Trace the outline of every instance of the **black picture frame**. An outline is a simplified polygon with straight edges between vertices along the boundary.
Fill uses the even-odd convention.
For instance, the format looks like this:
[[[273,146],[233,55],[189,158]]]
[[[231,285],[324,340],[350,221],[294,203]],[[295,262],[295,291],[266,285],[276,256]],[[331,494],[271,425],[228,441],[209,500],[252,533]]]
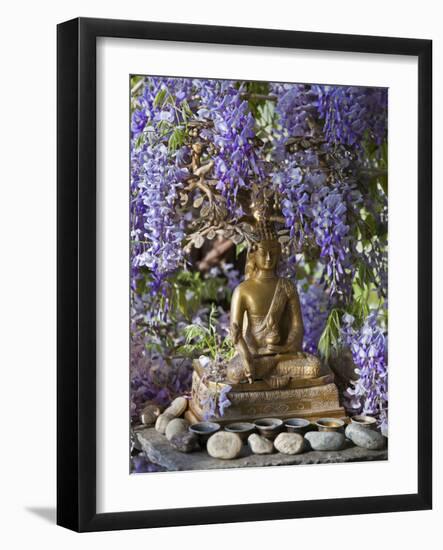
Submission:
[[[149,22],[80,18],[57,25],[57,59],[57,178],[58,182],[57,219],[58,242],[57,373],[57,523],[76,532],[282,519],[431,509],[432,505],[432,211],[432,42],[428,40],[242,28]],[[96,340],[96,242],[96,41],[97,37],[107,37],[273,47],[331,51],[406,55],[418,57],[418,370],[418,489],[416,494],[237,505],[111,513],[96,513]]]

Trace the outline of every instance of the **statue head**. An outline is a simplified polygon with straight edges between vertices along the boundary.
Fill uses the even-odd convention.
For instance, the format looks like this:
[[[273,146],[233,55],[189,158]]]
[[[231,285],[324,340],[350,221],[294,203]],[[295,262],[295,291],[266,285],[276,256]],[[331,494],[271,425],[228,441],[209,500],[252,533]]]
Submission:
[[[254,255],[256,268],[262,270],[272,271],[276,272],[280,258],[281,252],[281,245],[277,239],[268,240],[268,239],[259,242],[253,247],[255,248]]]
[[[254,239],[249,247],[245,270],[245,279],[253,277],[257,270],[268,271],[272,272],[276,274],[281,254],[281,245],[277,237],[274,227],[266,221],[260,220],[256,225],[254,233]]]

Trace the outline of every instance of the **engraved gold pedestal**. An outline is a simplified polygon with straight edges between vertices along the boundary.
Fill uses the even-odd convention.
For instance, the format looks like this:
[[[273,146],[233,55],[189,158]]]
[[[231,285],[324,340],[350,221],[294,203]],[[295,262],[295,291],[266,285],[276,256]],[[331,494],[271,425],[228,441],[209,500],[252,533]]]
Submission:
[[[277,417],[283,419],[298,417],[313,420],[323,417],[342,417],[346,416],[344,409],[339,404],[338,389],[334,382],[334,374],[327,368],[323,366],[320,374],[317,378],[303,379],[292,379],[287,386],[282,389],[271,389],[267,383],[261,380],[257,380],[251,383],[230,384],[232,388],[229,392],[228,397],[232,405],[225,409],[223,417],[218,416],[210,419],[224,425],[231,422],[244,421],[249,421],[262,417]],[[201,405],[205,400],[209,392],[219,391],[228,384],[224,382],[215,382],[205,379],[202,367],[199,362],[195,360],[192,384],[192,396],[188,410],[184,416],[192,423],[203,421],[203,413]]]

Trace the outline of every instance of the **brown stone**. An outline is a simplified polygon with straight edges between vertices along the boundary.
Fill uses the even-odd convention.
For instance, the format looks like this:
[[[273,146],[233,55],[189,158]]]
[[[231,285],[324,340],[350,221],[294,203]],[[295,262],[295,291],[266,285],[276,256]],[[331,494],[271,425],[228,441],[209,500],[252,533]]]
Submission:
[[[164,414],[168,414],[174,417],[178,417],[182,416],[185,412],[188,406],[188,400],[184,397],[178,397],[173,400],[169,407],[164,411]]]
[[[140,415],[140,419],[141,423],[145,425],[150,426],[155,424],[156,420],[161,413],[160,409],[156,404],[151,403],[145,405]]]

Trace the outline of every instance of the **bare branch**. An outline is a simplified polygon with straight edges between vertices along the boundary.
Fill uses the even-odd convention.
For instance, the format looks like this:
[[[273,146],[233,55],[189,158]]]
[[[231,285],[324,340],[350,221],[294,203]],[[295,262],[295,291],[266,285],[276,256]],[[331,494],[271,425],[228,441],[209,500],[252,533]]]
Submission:
[[[245,92],[241,94],[241,98],[254,101],[255,100],[260,100],[277,101],[277,96],[271,95],[252,93]]]
[[[214,243],[214,246],[205,256],[198,264],[198,268],[202,271],[208,271],[212,267],[220,263],[221,258],[226,254],[226,252],[234,246],[233,242],[231,240],[222,238]]]

